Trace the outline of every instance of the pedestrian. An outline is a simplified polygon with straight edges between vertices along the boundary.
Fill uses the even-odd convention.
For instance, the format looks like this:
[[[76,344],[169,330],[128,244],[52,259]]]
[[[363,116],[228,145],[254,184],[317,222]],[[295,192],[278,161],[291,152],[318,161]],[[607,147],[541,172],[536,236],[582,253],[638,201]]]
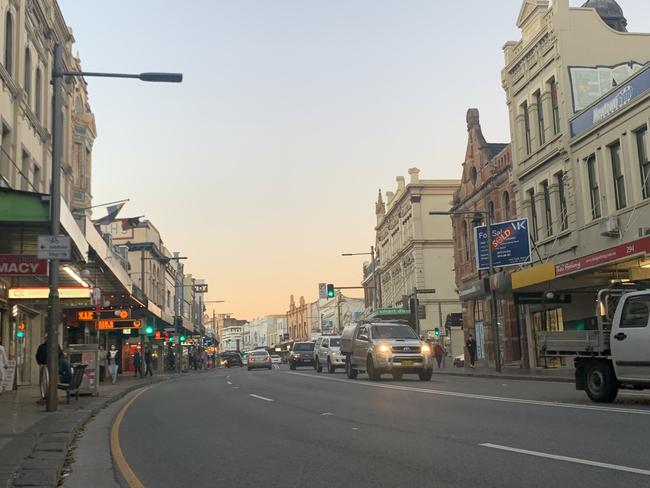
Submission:
[[[147,348],[147,349],[144,356],[145,360],[146,371],[145,375],[153,376],[153,362],[152,353],[150,348]]]
[[[70,384],[72,380],[72,369],[70,363],[66,358],[62,350],[59,346],[59,358],[58,365],[59,379],[59,383],[66,384]]]
[[[439,369],[443,368],[442,367],[442,362],[444,355],[444,349],[441,344],[437,342],[434,347],[434,355],[436,359],[438,366]]]
[[[5,378],[6,371],[7,367],[7,358],[5,350],[2,344],[2,339],[0,336],[0,395],[3,391],[3,387],[2,384]]]
[[[136,350],[133,356],[134,372],[134,376],[137,377],[138,375],[142,378],[143,377],[142,366],[142,359],[141,354],[139,349],[136,349]]]
[[[470,333],[467,342],[466,340],[466,345],[469,355],[471,368],[474,368],[475,364],[476,357],[477,351],[477,344],[472,334]]]
[[[116,349],[115,345],[111,345],[109,350],[107,360],[108,358],[108,368],[111,379],[112,384],[116,383],[118,372],[118,352]]]
[[[47,379],[45,375],[47,371],[47,334],[43,343],[41,343],[37,349],[35,356],[36,361],[39,367],[39,391],[44,392],[46,389],[46,385],[45,383]],[[38,404],[42,404],[46,402],[42,392],[40,397],[37,401]]]
[[[104,382],[106,373],[107,365],[107,360],[108,354],[103,345],[99,345],[98,359],[99,367],[99,382],[102,383]]]

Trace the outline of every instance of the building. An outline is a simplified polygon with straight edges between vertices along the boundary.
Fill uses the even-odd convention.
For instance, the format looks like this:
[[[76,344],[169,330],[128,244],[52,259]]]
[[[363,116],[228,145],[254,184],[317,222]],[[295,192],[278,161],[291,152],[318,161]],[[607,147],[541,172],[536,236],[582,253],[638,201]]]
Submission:
[[[279,338],[278,329],[281,335],[285,329],[284,322],[286,322],[286,316],[282,315],[269,315],[251,320],[249,324],[250,332],[250,344],[251,348],[261,347],[270,348],[282,342],[281,336]]]
[[[447,317],[454,313],[460,313],[461,309],[454,278],[454,246],[451,222],[448,217],[429,216],[430,211],[449,211],[454,193],[460,184],[460,180],[421,180],[419,176],[420,170],[412,167],[409,171],[410,180],[407,185],[403,176],[397,177],[397,190],[387,192],[385,205],[381,193],[376,204],[377,225],[376,229],[376,247],[378,251],[380,264],[377,269],[380,276],[381,303],[385,307],[402,307],[405,301],[419,289],[435,289],[435,294],[418,294],[420,306],[420,330],[423,335],[438,328],[444,332]]]
[[[232,318],[229,316],[223,317],[222,334],[222,341],[220,345],[220,351],[235,351],[244,352],[244,335],[248,326],[248,322],[245,320],[240,320]]]
[[[366,307],[363,299],[348,297],[344,296],[340,291],[337,291],[335,298],[328,300],[322,300],[319,309],[319,314],[321,326],[317,332],[324,334],[340,333],[346,326],[351,325],[364,315]]]
[[[502,78],[509,108],[512,143],[513,174],[518,211],[531,222],[531,239],[536,245],[534,267],[512,273],[512,286],[516,296],[526,295],[527,304],[519,318],[530,340],[528,344],[531,366],[556,366],[560,361],[542,361],[538,356],[535,333],[541,330],[591,329],[595,326],[595,298],[597,289],[619,279],[644,279],[645,230],[650,224],[646,198],[647,131],[649,114],[647,102],[648,72],[642,67],[650,59],[650,34],[626,32],[627,19],[615,0],[589,0],[580,8],[570,8],[567,0],[543,1],[523,1],[517,23],[522,33],[521,40],[506,43]]]
[[[310,340],[311,334],[310,320],[311,306],[305,302],[304,296],[300,297],[298,306],[297,307],[293,295],[291,295],[289,309],[286,314],[287,318],[288,336],[285,340]]]
[[[468,137],[466,153],[462,166],[461,185],[455,193],[451,210],[454,240],[457,244],[454,255],[456,284],[462,304],[462,322],[465,338],[471,333],[477,340],[477,357],[479,364],[494,362],[494,334],[489,285],[486,272],[477,269],[473,211],[489,212],[492,222],[504,222],[516,218],[516,206],[511,173],[512,168],[510,145],[503,143],[488,143],[482,133],[478,109],[469,109],[466,116]],[[510,290],[507,285],[504,293],[498,293],[497,312],[502,364],[519,363],[523,356],[522,352],[526,351],[525,338],[520,335],[517,325],[516,307]],[[459,348],[454,346],[455,352],[459,352]]]

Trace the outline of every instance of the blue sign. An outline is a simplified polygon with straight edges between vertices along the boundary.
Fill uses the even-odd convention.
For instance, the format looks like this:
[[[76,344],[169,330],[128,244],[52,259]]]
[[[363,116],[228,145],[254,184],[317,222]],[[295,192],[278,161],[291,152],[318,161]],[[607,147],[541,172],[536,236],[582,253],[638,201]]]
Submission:
[[[474,234],[477,251],[477,268],[486,271],[489,267],[489,258],[488,254],[489,244],[491,244],[493,265],[495,268],[528,264],[532,262],[529,232],[528,219],[519,219],[491,224],[492,238],[488,240],[487,226],[479,226],[474,229]]]
[[[571,137],[575,137],[586,131],[593,126],[606,119],[623,108],[650,89],[650,68],[646,68],[630,79],[630,81],[622,85],[614,91],[575,117],[570,123]]]

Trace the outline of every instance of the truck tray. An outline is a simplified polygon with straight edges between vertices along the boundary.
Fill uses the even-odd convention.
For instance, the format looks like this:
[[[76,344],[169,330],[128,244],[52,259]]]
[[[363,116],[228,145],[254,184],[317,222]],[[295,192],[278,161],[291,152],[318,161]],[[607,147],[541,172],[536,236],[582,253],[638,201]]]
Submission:
[[[610,330],[590,330],[587,331],[537,332],[537,346],[538,352],[541,357],[576,356],[587,355],[596,355],[608,353],[610,346]]]

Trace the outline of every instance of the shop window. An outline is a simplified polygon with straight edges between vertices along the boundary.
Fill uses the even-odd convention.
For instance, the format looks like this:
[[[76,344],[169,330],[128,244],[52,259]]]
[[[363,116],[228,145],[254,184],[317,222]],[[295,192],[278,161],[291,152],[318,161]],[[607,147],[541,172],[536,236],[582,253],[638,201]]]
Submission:
[[[587,172],[589,188],[590,200],[592,211],[592,219],[596,219],[601,218],[600,193],[597,175],[596,160],[595,155],[591,155],[587,160]]]
[[[558,186],[558,192],[560,215],[560,223],[562,232],[568,228],[568,212],[566,199],[565,176],[563,171],[556,174],[556,178]]]
[[[616,207],[618,211],[626,207],[626,197],[624,176],[622,171],[621,156],[621,150],[620,141],[617,142],[609,146],[612,168],[612,172],[614,187]]]
[[[646,126],[636,132],[636,137],[638,157],[639,165],[641,173],[641,180],[644,198],[650,198],[650,158],[648,157],[647,134],[648,131]]]

